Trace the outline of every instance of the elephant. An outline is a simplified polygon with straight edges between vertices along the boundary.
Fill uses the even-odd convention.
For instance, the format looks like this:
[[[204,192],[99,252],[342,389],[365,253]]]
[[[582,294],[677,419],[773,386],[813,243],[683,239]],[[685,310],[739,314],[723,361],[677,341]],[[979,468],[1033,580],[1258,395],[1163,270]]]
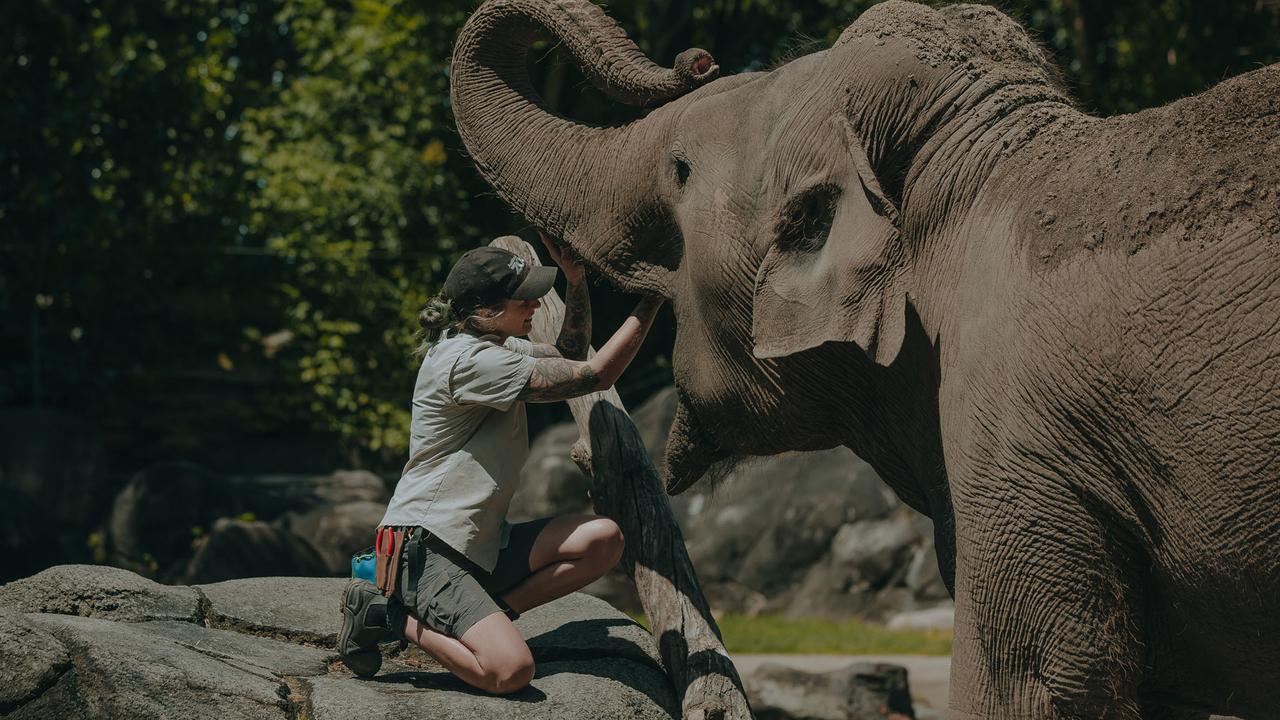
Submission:
[[[1049,57],[1017,22],[992,7],[963,4],[941,7],[891,0],[866,9],[829,47],[765,71],[725,76],[705,49],[685,50],[668,69],[650,60],[612,19],[586,0],[489,0],[471,15],[453,49],[451,97],[458,131],[482,178],[519,214],[568,246],[619,289],[668,297],[676,319],[673,370],[680,400],[664,459],[669,492],[679,492],[734,458],[846,446],[873,466],[901,500],[934,519],[939,564],[956,604],[950,707],[951,718],[1203,718],[1214,712],[1258,719],[1280,713],[1280,241],[1280,64],[1257,69],[1165,106],[1103,119],[1077,108]],[[560,41],[593,83],[616,101],[648,108],[641,118],[617,126],[594,127],[549,111],[529,77],[527,51],[541,37]]]

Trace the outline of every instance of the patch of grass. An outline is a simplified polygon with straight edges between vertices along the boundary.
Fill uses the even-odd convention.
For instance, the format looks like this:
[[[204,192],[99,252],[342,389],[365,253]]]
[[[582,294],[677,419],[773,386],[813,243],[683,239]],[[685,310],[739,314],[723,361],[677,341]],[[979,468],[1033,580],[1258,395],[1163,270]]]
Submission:
[[[948,630],[888,630],[882,626],[855,620],[835,620],[773,616],[755,616],[727,615],[717,620],[728,651],[732,653],[849,654],[879,655],[884,654],[950,655],[952,643],[952,632]],[[633,618],[648,628],[647,617],[632,614]]]

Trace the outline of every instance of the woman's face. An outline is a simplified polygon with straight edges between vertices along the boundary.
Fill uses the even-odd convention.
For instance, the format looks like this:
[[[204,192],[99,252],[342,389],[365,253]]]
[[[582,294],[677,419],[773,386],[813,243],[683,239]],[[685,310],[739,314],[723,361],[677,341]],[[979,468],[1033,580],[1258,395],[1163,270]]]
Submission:
[[[541,305],[540,300],[521,300],[507,299],[501,313],[494,318],[500,332],[505,336],[526,336],[532,328],[532,320],[536,311]]]

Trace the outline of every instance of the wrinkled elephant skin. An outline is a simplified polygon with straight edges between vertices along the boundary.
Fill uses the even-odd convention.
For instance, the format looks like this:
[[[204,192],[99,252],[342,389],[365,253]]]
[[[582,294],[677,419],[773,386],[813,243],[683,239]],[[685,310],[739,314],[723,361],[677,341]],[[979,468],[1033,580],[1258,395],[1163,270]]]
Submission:
[[[679,326],[673,363],[681,400],[666,455],[670,489],[677,492],[732,457],[846,445],[872,464],[904,501],[935,518],[940,567],[957,601],[951,712],[955,718],[1199,718],[1210,712],[1274,718],[1280,702],[1280,280],[1280,66],[1264,67],[1162,108],[1103,120],[1075,109],[1043,54],[1016,23],[989,7],[959,5],[938,9],[892,0],[867,10],[830,48],[766,72],[724,77],[707,51],[686,50],[669,70],[650,62],[598,8],[580,0],[491,0],[473,14],[454,51],[453,98],[459,130],[482,174],[511,205],[625,288],[671,297]],[[598,86],[617,100],[655,108],[628,125],[596,129],[546,111],[527,76],[527,46],[539,36],[556,36]]]

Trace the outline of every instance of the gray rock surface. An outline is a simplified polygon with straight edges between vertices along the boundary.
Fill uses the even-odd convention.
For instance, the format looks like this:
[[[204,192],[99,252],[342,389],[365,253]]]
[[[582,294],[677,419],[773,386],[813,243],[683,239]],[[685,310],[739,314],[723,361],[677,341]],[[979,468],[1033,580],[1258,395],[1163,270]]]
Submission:
[[[601,599],[578,593],[561,599],[550,605],[534,609],[521,615],[516,624],[528,643],[536,661],[581,658],[585,655],[606,655],[661,667],[661,660],[651,634],[642,627]]]
[[[371,546],[376,529],[387,508],[387,501],[357,500],[335,504],[324,504],[306,511],[287,513],[274,523],[276,527],[307,540],[320,556],[328,574],[341,576],[350,574],[350,559],[353,554]]]
[[[319,651],[182,623],[126,624],[89,618],[49,615],[26,615],[26,621],[58,638],[71,652],[74,664],[49,690],[15,710],[13,718],[82,717],[105,718],[288,718],[288,687],[277,672],[323,672],[325,655]]]
[[[886,718],[890,720],[907,720],[914,717],[911,703],[906,670],[900,666],[880,663],[856,663],[830,671],[813,673],[779,664],[768,663],[760,666],[743,679],[756,720],[863,720],[873,718]]]
[[[7,682],[0,684],[0,715],[5,713],[37,697],[55,682],[70,665],[70,655],[66,647],[51,634],[26,622],[23,615],[0,609],[0,666],[4,667]]]
[[[162,585],[129,571],[113,567],[86,565],[63,565],[49,568],[35,575],[0,586],[0,606],[11,611],[71,615],[127,622],[138,622],[150,620],[171,620],[194,621],[199,617],[199,594],[191,588]]]
[[[327,647],[334,647],[339,626],[340,596],[348,580],[341,578],[272,577],[231,580],[212,584],[196,586],[206,597],[205,623],[209,626],[297,642],[313,643]]]
[[[512,697],[498,698],[470,689],[417,649],[400,653],[394,643],[384,645],[384,669],[372,680],[357,680],[336,660],[333,650],[310,645],[331,643],[340,618],[338,608],[343,579],[269,578],[230,581],[193,588],[169,588],[193,599],[203,594],[202,613],[180,621],[120,622],[155,615],[154,582],[113,568],[62,567],[0,588],[0,597],[31,597],[31,589],[55,587],[47,579],[74,580],[89,598],[113,598],[109,611],[101,602],[64,606],[58,611],[84,610],[97,616],[0,611],[0,659],[13,678],[0,689],[0,713],[12,718],[251,718],[535,718],[647,718],[671,720],[679,709],[649,633],[599,599],[575,594],[527,613],[516,623],[531,645],[538,671],[531,686]],[[143,588],[141,592],[121,593],[119,588]]]
[[[569,661],[539,662],[532,685],[508,697],[496,697],[469,690],[445,671],[435,668],[385,670],[371,682],[356,683],[332,676],[307,679],[310,690],[309,716],[319,720],[347,720],[360,717],[374,717],[386,720],[474,720],[478,718],[518,718],[522,720],[671,720],[678,716],[678,707],[665,674],[654,667],[609,657]]]

